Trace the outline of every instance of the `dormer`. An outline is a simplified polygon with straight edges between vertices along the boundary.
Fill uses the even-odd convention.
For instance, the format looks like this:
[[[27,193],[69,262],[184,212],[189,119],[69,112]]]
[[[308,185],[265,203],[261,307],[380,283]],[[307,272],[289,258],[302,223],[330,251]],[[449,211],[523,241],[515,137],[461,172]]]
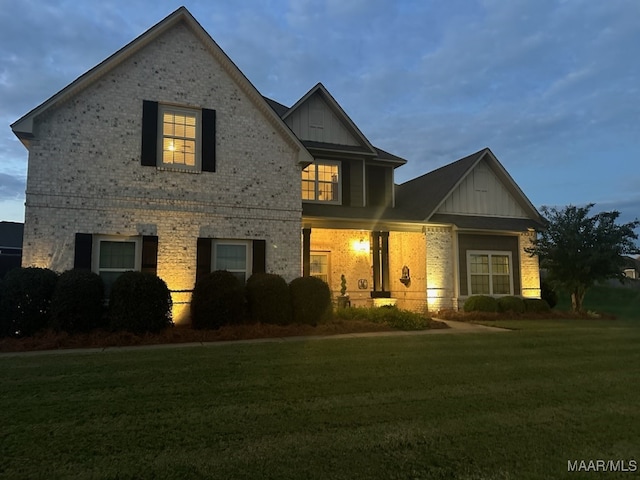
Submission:
[[[290,108],[269,99],[269,103],[296,135],[314,158],[313,162],[305,167],[302,172],[302,201],[307,204],[329,205],[346,207],[383,206],[392,206],[394,199],[394,169],[407,161],[374,147],[321,83],[318,83]]]

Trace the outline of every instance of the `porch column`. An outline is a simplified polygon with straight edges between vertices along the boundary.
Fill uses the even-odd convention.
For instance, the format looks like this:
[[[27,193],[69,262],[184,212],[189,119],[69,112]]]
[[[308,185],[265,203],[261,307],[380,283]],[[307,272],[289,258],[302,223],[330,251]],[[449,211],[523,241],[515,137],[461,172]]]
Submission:
[[[389,232],[380,232],[381,242],[381,272],[382,280],[381,291],[390,291],[389,252]]]
[[[373,291],[375,292],[380,291],[381,278],[380,277],[380,232],[371,232],[371,248],[373,260]]]
[[[303,277],[310,276],[310,246],[311,228],[302,228],[303,240]]]

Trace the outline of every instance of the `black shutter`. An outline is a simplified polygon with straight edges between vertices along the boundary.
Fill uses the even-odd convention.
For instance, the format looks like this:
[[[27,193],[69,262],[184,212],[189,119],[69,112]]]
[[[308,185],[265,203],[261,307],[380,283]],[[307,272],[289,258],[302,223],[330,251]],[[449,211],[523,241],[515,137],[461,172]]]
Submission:
[[[91,270],[92,245],[93,243],[92,234],[76,233],[75,236],[74,259],[74,269]]]
[[[157,166],[157,143],[158,121],[158,103],[156,102],[144,100],[143,103],[142,128],[142,141],[141,164],[144,166]]]
[[[350,161],[342,161],[341,168],[342,166],[342,206],[351,206],[351,180]]]
[[[252,243],[253,252],[252,250],[252,273],[266,273],[266,240],[254,240]]]
[[[201,278],[211,272],[211,262],[212,238],[198,238],[197,241],[196,275],[196,282]]]
[[[158,236],[143,236],[142,247],[142,260],[141,271],[144,273],[150,273],[157,276],[157,264],[158,242]]]
[[[202,111],[202,171],[215,172],[216,166],[216,110],[204,109]]]

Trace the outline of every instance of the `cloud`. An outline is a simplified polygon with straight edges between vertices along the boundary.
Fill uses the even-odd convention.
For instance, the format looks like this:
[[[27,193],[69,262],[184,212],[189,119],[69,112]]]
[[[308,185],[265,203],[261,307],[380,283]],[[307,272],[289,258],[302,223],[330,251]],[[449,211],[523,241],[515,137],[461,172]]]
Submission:
[[[24,196],[25,188],[25,178],[7,174],[0,172],[0,201],[9,200],[14,200],[19,199]]]

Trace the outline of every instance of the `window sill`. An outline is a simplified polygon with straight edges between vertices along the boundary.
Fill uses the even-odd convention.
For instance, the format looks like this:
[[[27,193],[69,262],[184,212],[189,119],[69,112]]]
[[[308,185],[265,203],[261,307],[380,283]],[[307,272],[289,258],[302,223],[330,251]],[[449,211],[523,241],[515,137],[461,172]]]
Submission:
[[[175,172],[186,173],[197,174],[202,173],[202,170],[200,169],[181,168],[179,167],[162,166],[158,166],[156,167],[158,171],[166,171]]]

